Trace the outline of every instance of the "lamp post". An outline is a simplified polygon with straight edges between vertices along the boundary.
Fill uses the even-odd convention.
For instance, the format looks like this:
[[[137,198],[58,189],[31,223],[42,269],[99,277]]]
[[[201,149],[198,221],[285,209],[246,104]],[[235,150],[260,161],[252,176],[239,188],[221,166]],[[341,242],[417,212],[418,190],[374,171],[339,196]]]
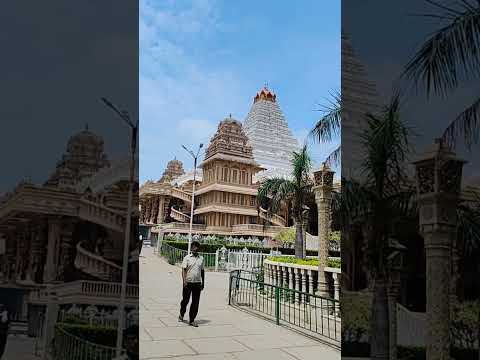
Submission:
[[[116,356],[119,357],[122,351],[122,344],[124,325],[124,315],[126,292],[126,286],[128,269],[131,226],[131,219],[133,196],[133,192],[135,172],[135,156],[137,143],[138,127],[138,120],[135,125],[131,120],[127,111],[120,111],[118,108],[105,98],[100,99],[119,116],[131,129],[129,179],[129,185],[125,232],[125,236],[123,254],[122,279],[121,284],[121,292],[119,304],[119,315],[117,331]]]
[[[201,142],[198,149],[196,154],[185,146],[183,144],[182,146],[192,157],[194,160],[194,169],[193,186],[192,190],[191,211],[190,217],[189,236],[188,249],[188,253],[189,255],[191,251],[192,235],[193,219],[194,213],[194,201],[195,193],[196,177],[197,161],[200,150],[203,146]]]

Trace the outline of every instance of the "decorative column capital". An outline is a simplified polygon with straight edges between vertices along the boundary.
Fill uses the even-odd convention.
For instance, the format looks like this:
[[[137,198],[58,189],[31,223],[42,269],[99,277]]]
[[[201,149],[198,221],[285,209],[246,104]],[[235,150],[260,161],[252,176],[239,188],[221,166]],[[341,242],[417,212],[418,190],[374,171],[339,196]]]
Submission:
[[[330,194],[333,187],[333,183],[334,173],[326,163],[323,163],[322,167],[318,170],[314,172],[314,185],[313,189],[315,193],[316,200],[317,202],[323,199]]]
[[[416,169],[417,200],[420,208],[419,217],[420,225],[422,232],[442,231],[447,229],[456,225],[456,205],[461,189],[462,168],[466,161],[459,159],[453,151],[446,146],[441,139],[436,139],[434,144],[415,161],[413,163]]]

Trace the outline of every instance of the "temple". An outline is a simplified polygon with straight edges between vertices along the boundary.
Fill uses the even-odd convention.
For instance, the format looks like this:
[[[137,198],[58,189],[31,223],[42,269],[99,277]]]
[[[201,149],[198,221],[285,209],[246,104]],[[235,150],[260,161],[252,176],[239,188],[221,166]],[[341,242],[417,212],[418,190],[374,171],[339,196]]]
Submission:
[[[286,206],[273,216],[257,204],[257,193],[260,182],[267,177],[280,176],[291,176],[291,158],[293,151],[298,150],[298,145],[278,105],[276,94],[264,87],[254,97],[252,107],[243,124],[230,116],[221,121],[205,152],[204,159],[196,173],[195,206],[193,224],[193,233],[200,235],[213,235],[270,239],[287,227],[293,225]],[[183,165],[177,160],[171,160],[167,165],[164,174],[159,181],[147,181],[140,188],[140,226],[143,237],[155,237],[165,234],[188,234],[189,228],[193,181],[193,171],[183,172]],[[312,196],[311,202],[312,232],[316,234],[317,224],[315,200]],[[316,249],[317,245],[313,242],[309,247]]]
[[[276,94],[264,86],[255,96],[250,110],[244,122],[243,127],[245,133],[253,150],[254,158],[265,169],[258,174],[259,179],[274,176],[290,176],[291,172],[291,163],[292,153],[299,149],[298,142],[294,137],[282,112],[278,104]]]
[[[38,321],[45,318],[46,306],[51,303],[49,293],[53,290],[58,298],[60,310],[75,304],[80,307],[97,306],[107,312],[116,309],[119,296],[129,180],[128,163],[123,161],[111,163],[104,151],[103,139],[86,128],[70,138],[65,152],[52,174],[42,186],[25,181],[18,184],[15,189],[0,200],[0,238],[4,238],[5,250],[0,269],[0,286],[2,290],[2,303],[6,304],[15,319],[24,320],[28,318],[30,325],[29,331],[35,335],[35,331],[40,331]],[[135,257],[138,240],[138,229],[134,225],[132,232],[130,268],[128,274],[128,287],[127,307],[134,309],[138,303],[138,261]]]

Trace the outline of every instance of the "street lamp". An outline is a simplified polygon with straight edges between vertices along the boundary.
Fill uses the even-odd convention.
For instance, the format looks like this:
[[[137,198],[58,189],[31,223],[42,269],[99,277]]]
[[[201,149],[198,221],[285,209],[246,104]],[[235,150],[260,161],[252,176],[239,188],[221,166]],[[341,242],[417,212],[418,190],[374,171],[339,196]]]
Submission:
[[[130,154],[130,161],[129,186],[125,233],[124,249],[123,254],[122,278],[121,285],[121,292],[119,306],[119,315],[117,331],[116,354],[117,357],[121,356],[124,325],[124,315],[126,292],[126,286],[128,269],[131,226],[131,219],[135,170],[135,155],[137,142],[138,126],[138,120],[135,125],[131,120],[129,114],[126,110],[121,111],[113,104],[105,98],[100,99],[119,116],[131,129]]]
[[[194,201],[195,191],[196,177],[197,161],[200,150],[203,146],[201,142],[198,149],[196,154],[192,151],[187,148],[186,146],[182,145],[183,149],[184,149],[191,155],[194,160],[194,169],[193,186],[192,191],[191,210],[190,219],[189,236],[188,249],[188,253],[189,255],[191,251],[192,235],[193,220],[194,210]]]

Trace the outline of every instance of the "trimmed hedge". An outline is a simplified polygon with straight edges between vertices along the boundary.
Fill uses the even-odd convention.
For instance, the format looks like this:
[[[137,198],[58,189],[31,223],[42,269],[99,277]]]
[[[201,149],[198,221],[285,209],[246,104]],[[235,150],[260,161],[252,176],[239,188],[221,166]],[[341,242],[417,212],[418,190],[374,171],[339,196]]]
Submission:
[[[298,259],[294,257],[290,257],[270,256],[272,257],[268,257],[268,259],[273,261],[285,263],[290,263],[294,264],[303,265],[318,266],[319,264],[319,260],[317,259]],[[340,268],[341,266],[341,261],[338,259],[328,259],[328,263],[327,266],[329,267],[336,268]]]
[[[221,247],[224,246],[228,249],[235,250],[241,250],[246,247],[248,250],[255,251],[259,251],[266,254],[270,253],[270,248],[261,247],[255,246],[235,245],[229,244],[225,245],[219,244],[206,244],[202,243],[200,248],[200,252],[211,253],[215,253],[217,249],[223,248]],[[164,240],[164,243],[178,249],[184,250],[188,249],[188,242],[178,241]],[[296,250],[288,248],[277,248],[281,253],[285,255],[294,255]],[[317,256],[319,252],[312,250],[307,250],[307,256]]]
[[[83,339],[90,342],[100,345],[111,347],[115,347],[116,345],[117,328],[95,326],[71,323],[62,323],[57,325],[57,327],[72,335]]]

